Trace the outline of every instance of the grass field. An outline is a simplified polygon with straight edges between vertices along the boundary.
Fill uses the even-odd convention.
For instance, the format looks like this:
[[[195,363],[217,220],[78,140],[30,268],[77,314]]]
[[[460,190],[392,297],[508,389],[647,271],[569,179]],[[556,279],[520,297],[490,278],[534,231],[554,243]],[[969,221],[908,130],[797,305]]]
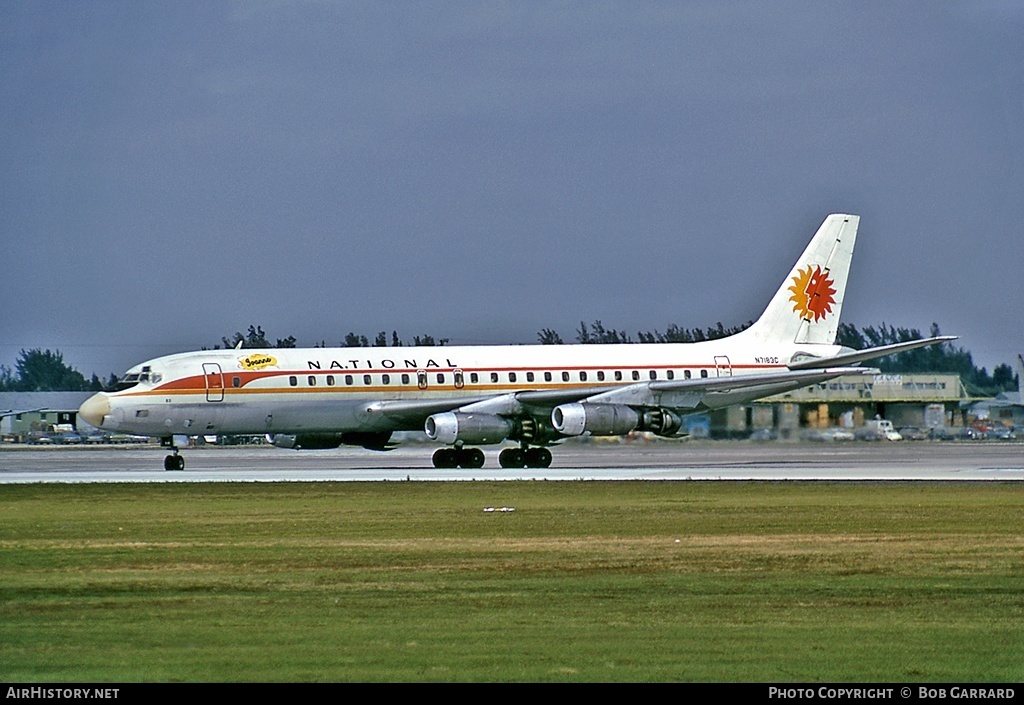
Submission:
[[[527,482],[414,483],[378,483],[0,486],[0,681],[890,681],[1023,681],[1024,668],[1024,488],[1014,484],[670,483]],[[482,511],[507,506],[515,512]]]

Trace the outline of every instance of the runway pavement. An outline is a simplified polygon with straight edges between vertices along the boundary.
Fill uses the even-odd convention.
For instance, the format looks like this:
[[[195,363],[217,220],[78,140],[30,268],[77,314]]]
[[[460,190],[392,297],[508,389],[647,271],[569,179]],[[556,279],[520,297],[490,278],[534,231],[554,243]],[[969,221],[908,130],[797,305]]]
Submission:
[[[185,449],[186,471],[165,473],[161,464],[167,451],[156,446],[44,447],[0,445],[0,484],[33,483],[367,481],[575,480],[673,480],[932,481],[1024,481],[1024,443],[976,442],[841,442],[837,443],[721,441],[629,443],[568,443],[553,449],[553,466],[546,469],[501,469],[497,463],[498,448],[485,448],[487,459],[484,469],[433,469],[430,458],[435,446],[414,444],[383,453],[348,447],[322,451],[296,451],[264,446],[200,447]]]

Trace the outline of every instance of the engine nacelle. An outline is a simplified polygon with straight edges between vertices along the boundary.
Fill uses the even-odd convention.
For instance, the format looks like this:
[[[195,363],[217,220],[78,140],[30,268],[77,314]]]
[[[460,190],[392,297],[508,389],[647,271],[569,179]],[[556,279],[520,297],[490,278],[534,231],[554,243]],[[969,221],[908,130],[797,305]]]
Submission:
[[[676,434],[680,429],[682,425],[682,419],[676,414],[670,410],[665,408],[652,408],[650,409],[644,409],[641,415],[641,423],[637,430],[651,432],[663,436],[671,436]]]
[[[444,444],[460,442],[472,444],[489,444],[500,443],[511,435],[515,427],[511,420],[497,415],[454,412],[445,412],[427,417],[425,424],[425,432],[430,439]]]
[[[641,419],[637,411],[627,405],[607,404],[592,404],[572,403],[558,406],[552,412],[552,424],[559,433],[569,436],[579,436],[586,432],[599,436],[628,434],[639,426]]]
[[[647,408],[639,411],[627,405],[570,403],[558,406],[552,412],[551,421],[556,431],[567,436],[579,436],[586,432],[596,436],[624,435],[634,431],[646,431],[665,436],[673,435],[681,428],[682,420],[678,415],[666,408]]]

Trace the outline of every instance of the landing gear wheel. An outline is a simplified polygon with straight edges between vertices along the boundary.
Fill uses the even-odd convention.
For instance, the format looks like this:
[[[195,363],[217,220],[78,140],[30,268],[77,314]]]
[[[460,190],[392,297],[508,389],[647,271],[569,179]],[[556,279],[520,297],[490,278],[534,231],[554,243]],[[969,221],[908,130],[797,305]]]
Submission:
[[[459,467],[469,469],[475,469],[483,467],[485,460],[484,452],[477,448],[444,448],[436,450],[433,455],[432,460],[434,467],[448,469]]]
[[[458,467],[459,463],[459,458],[455,448],[441,448],[434,452],[432,459],[433,464],[435,468],[450,469]]]
[[[458,463],[459,466],[466,469],[475,469],[483,467],[485,461],[485,457],[483,451],[477,448],[464,449],[457,451]]]
[[[525,462],[527,467],[532,468],[548,468],[552,461],[552,453],[546,448],[540,447],[536,447],[525,450]]]
[[[184,457],[179,455],[169,455],[165,457],[164,466],[165,471],[183,471],[185,466]]]
[[[505,448],[499,455],[499,463],[502,468],[522,468],[526,466],[526,461],[525,454],[521,449],[515,448]]]

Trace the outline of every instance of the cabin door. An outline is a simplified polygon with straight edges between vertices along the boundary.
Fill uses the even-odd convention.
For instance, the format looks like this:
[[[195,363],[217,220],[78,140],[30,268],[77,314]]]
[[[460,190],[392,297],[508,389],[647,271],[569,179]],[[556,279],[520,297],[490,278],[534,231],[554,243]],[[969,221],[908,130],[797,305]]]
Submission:
[[[203,363],[204,376],[206,391],[206,400],[209,402],[220,402],[224,400],[224,377],[220,365],[216,363]]]
[[[730,359],[726,356],[716,356],[714,359],[716,367],[716,372],[718,377],[732,377],[732,369]]]

